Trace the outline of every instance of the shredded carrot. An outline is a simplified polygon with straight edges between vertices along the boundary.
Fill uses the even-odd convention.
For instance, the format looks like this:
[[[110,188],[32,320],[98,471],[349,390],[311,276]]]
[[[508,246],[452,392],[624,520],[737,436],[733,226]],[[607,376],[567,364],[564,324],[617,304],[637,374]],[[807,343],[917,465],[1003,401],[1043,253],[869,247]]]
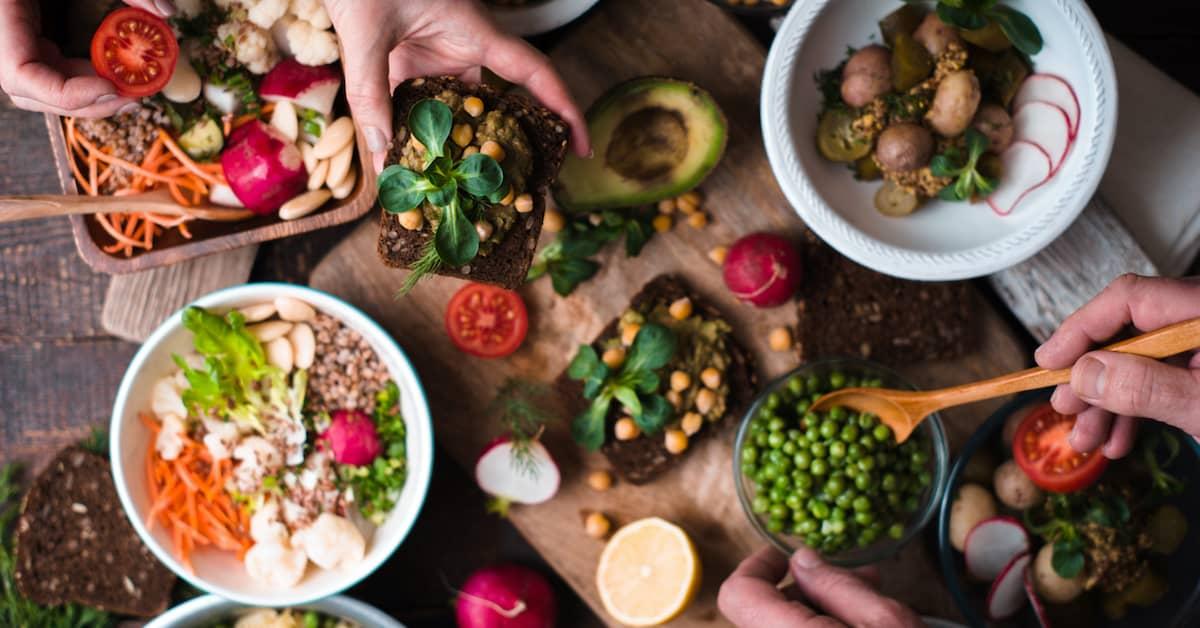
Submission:
[[[148,448],[147,475],[151,482],[151,506],[146,515],[147,527],[160,523],[170,531],[175,555],[188,570],[192,572],[191,555],[195,548],[209,547],[236,552],[240,560],[253,542],[249,535],[249,514],[235,504],[224,486],[232,478],[232,464],[227,460],[214,461],[204,445],[185,437],[180,455],[174,460],[164,460],[152,443]],[[143,423],[154,423],[153,429],[159,429],[153,418],[142,416]]]

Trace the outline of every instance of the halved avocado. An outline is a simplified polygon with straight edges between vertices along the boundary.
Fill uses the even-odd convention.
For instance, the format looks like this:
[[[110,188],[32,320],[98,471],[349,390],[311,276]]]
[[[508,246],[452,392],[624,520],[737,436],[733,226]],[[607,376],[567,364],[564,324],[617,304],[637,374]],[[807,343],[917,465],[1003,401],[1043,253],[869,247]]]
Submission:
[[[725,116],[708,92],[690,82],[647,76],[616,85],[592,105],[586,115],[594,153],[590,160],[569,155],[560,172],[554,192],[558,204],[570,212],[581,212],[648,204],[679,195],[694,188],[706,177],[721,158],[726,144],[727,126]]]

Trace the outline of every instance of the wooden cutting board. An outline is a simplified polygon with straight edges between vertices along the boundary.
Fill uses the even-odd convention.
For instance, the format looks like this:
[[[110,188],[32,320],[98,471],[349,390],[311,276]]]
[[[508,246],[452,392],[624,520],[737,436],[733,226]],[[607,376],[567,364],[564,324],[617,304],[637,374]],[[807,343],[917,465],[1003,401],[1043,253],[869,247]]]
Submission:
[[[704,0],[614,0],[603,4],[550,55],[580,102],[588,103],[617,81],[651,73],[691,80],[709,89],[728,115],[730,141],[723,161],[703,186],[714,223],[702,231],[683,225],[653,239],[639,257],[628,261],[618,245],[603,253],[603,270],[568,298],[556,297],[545,279],[521,290],[531,315],[530,337],[511,358],[495,361],[472,359],[456,351],[443,333],[444,305],[463,282],[443,278],[429,279],[404,300],[395,297],[405,273],[385,268],[376,257],[377,224],[366,221],[314,270],[310,283],[362,307],[398,339],[419,370],[432,406],[437,439],[458,463],[470,468],[481,449],[501,428],[485,411],[498,386],[510,375],[549,382],[563,370],[579,344],[589,342],[641,286],[658,273],[676,272],[725,312],[742,340],[756,355],[764,376],[773,377],[798,364],[797,354],[769,352],[765,341],[769,328],[795,324],[797,313],[793,306],[761,311],[737,303],[722,285],[719,270],[705,255],[710,248],[755,230],[771,230],[799,237],[803,229],[774,180],[763,149],[758,117],[759,85],[765,51],[738,23]],[[586,537],[582,523],[587,511],[602,510],[618,525],[654,514],[678,523],[691,534],[701,554],[705,580],[696,600],[674,626],[728,625],[715,608],[718,585],[745,555],[764,543],[746,521],[735,496],[731,465],[734,420],[723,434],[697,444],[684,463],[645,487],[619,484],[605,494],[593,492],[583,481],[587,470],[605,466],[602,457],[584,454],[570,441],[565,420],[544,437],[563,470],[563,485],[555,499],[535,507],[514,507],[512,522],[606,622],[593,581],[602,542]],[[906,374],[921,387],[951,384],[1025,367],[1027,350],[989,304],[978,312],[985,341],[978,353],[960,360],[906,369]],[[930,615],[957,616],[934,564],[931,535],[882,565],[885,590]],[[999,403],[990,403],[946,413],[953,442],[959,444]]]

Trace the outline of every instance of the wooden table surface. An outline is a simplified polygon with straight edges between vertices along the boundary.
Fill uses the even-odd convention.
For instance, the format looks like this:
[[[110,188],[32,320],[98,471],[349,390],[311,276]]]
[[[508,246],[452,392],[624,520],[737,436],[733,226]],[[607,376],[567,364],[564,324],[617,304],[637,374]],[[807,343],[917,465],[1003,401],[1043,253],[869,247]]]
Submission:
[[[93,426],[107,423],[117,383],[137,346],[105,335],[98,321],[109,277],[92,272],[77,256],[66,218],[0,225],[0,464],[17,459],[37,466],[65,444],[85,436]],[[394,559],[419,566],[401,580],[369,583],[351,593],[377,604],[411,626],[440,626],[449,621],[450,584],[460,582],[475,566],[501,559],[535,562],[539,559],[507,524],[482,514],[473,482],[451,463],[437,465],[430,498],[411,538]],[[1192,2],[1133,3],[1090,0],[1102,27],[1189,88],[1200,93],[1200,66],[1193,61],[1200,48],[1200,9]],[[0,95],[0,194],[56,193],[58,185],[41,115],[16,110]],[[352,229],[350,225],[262,246],[252,279],[304,282],[322,255]],[[564,588],[564,626],[599,625]],[[746,25],[767,44],[772,33],[763,20],[747,20]],[[552,35],[535,43],[547,46],[558,38]]]

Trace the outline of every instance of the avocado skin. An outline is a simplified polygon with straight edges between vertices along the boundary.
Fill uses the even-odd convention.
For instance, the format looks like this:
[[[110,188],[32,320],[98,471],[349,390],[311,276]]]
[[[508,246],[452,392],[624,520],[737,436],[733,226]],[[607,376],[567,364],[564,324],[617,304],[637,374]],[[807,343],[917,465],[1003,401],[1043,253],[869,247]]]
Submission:
[[[727,142],[727,119],[708,91],[693,83],[671,78],[650,76],[630,80],[612,87],[590,107],[586,114],[594,155],[590,160],[568,155],[553,191],[557,204],[568,212],[577,213],[650,204],[677,196],[698,186],[719,162]],[[641,122],[653,123],[655,133],[640,127],[638,134],[629,133]],[[678,141],[681,130],[687,140],[681,145]],[[674,167],[664,168],[663,164],[674,160]]]

